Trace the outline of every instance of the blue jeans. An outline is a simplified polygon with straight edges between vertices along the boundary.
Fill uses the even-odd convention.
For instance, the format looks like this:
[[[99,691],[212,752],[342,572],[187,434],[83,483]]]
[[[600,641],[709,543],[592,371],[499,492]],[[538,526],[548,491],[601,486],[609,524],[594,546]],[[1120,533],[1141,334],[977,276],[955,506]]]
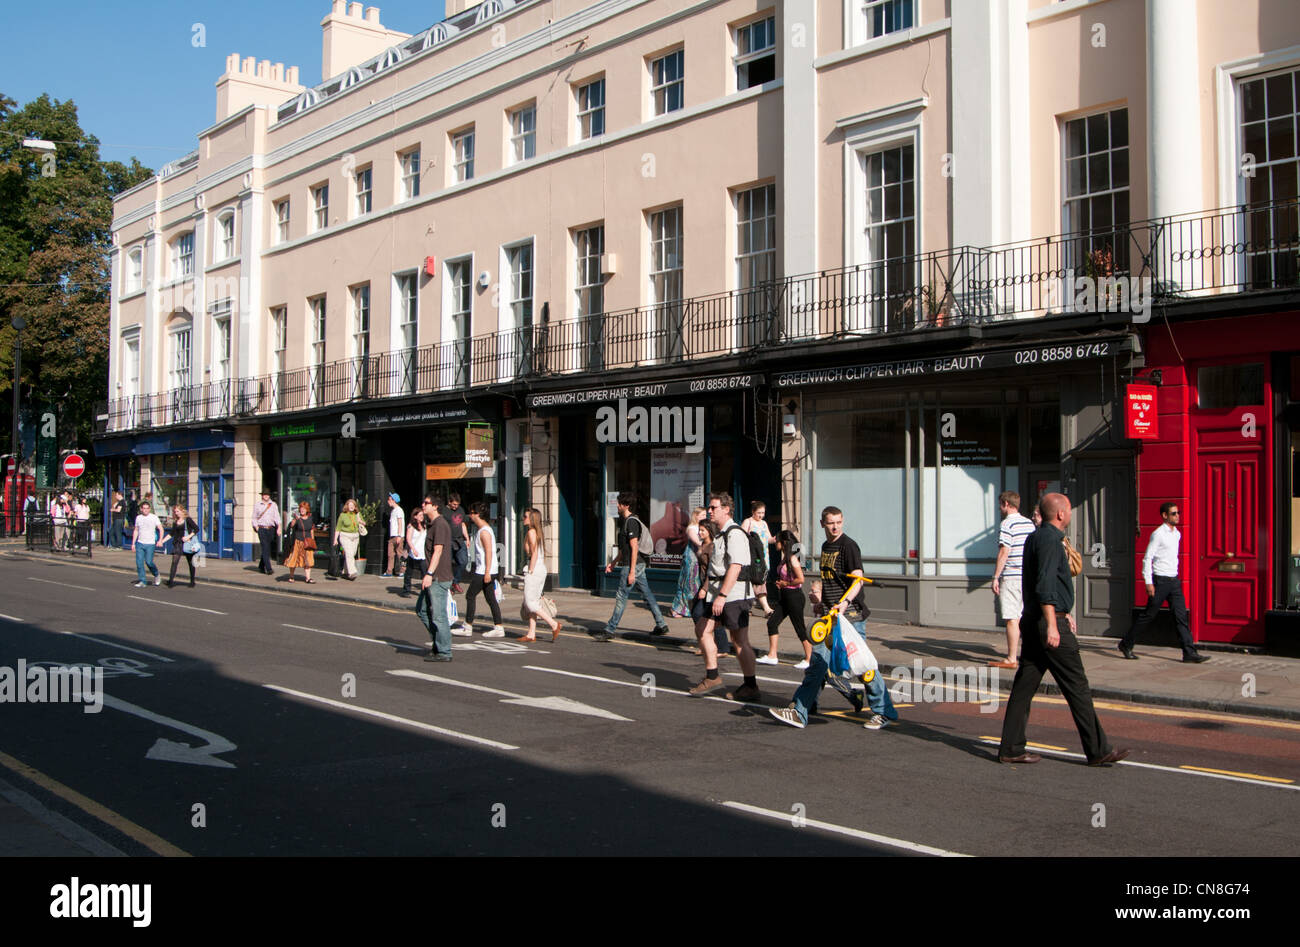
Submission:
[[[817,703],[818,697],[828,677],[833,687],[853,703],[852,693],[847,680],[838,675],[828,675],[830,660],[830,651],[825,642],[813,645],[811,660],[802,682],[794,696],[795,711],[805,724],[811,710]],[[879,668],[872,681],[866,685],[867,704],[872,711],[891,721],[897,720],[898,716],[883,680],[883,676]],[[861,635],[864,631],[864,622],[852,621],[854,627]]]
[[[425,624],[432,640],[432,653],[451,655],[451,636],[447,613],[451,582],[432,581],[428,589],[421,589],[415,608],[417,616]]]
[[[610,619],[605,628],[606,633],[613,634],[617,629],[627,603],[629,593],[628,576],[628,567],[621,567],[618,571],[619,578],[614,609]],[[663,627],[665,623],[646,576],[646,567],[643,561],[637,563],[635,578],[635,586],[646,601],[654,619],[656,628]]]
[[[124,518],[113,516],[110,521],[110,527],[107,533],[106,541],[109,548],[123,548],[123,540],[124,536],[123,532],[125,523]]]
[[[155,545],[136,542],[135,547],[135,558],[138,577],[138,581],[142,583],[146,582],[146,564],[150,573],[155,577],[159,576],[159,571],[154,562]]]

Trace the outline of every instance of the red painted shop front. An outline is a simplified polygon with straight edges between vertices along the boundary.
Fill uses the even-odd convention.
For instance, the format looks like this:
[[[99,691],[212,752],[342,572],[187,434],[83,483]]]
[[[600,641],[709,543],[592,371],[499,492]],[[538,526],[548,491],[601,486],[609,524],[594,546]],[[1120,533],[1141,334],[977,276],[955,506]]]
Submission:
[[[1287,600],[1274,558],[1285,545],[1295,547],[1300,537],[1292,536],[1292,508],[1275,509],[1278,471],[1285,469],[1278,452],[1291,456],[1291,437],[1274,429],[1274,411],[1295,391],[1292,364],[1300,364],[1300,316],[1289,312],[1254,316],[1231,316],[1196,322],[1150,322],[1147,331],[1147,363],[1138,380],[1150,381],[1158,369],[1159,437],[1138,447],[1138,536],[1135,545],[1135,603],[1146,603],[1141,564],[1151,532],[1161,524],[1160,505],[1173,500],[1182,512],[1179,576],[1183,580],[1193,637],[1200,642],[1252,645],[1265,644],[1265,614]]]

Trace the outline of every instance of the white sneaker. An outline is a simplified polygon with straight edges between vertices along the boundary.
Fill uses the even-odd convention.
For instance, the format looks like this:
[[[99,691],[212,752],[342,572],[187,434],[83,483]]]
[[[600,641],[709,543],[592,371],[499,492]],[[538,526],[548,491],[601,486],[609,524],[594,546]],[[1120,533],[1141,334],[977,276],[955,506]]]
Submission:
[[[160,573],[154,576],[154,580],[153,585],[156,587],[161,585],[161,577]]]
[[[451,628],[451,634],[455,636],[466,637],[471,636],[473,631],[472,627],[461,624],[457,624]]]
[[[769,655],[763,655],[755,658],[757,664],[770,665],[775,665],[779,664],[778,658],[774,658]]]
[[[142,581],[138,581],[135,583],[133,583],[134,587],[140,588],[147,587],[147,583]]]
[[[802,660],[794,665],[793,664],[794,669],[801,670],[807,669],[811,663],[807,660]]]
[[[879,730],[889,725],[890,721],[879,714],[874,714],[863,724],[864,729],[873,730]]]
[[[483,637],[488,638],[501,638],[505,637],[505,631],[502,625],[495,625],[491,630],[484,632]]]

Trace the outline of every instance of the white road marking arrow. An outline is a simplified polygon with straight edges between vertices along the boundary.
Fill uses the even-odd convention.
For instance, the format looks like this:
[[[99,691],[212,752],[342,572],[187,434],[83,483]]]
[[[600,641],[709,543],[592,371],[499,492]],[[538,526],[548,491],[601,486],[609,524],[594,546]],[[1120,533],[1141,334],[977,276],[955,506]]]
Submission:
[[[237,749],[236,745],[220,735],[158,714],[109,695],[104,695],[103,700],[105,705],[142,718],[192,735],[206,741],[206,745],[196,746],[160,738],[146,754],[147,758],[174,762],[225,768],[236,768],[234,764],[218,758],[214,755]]]
[[[529,697],[497,689],[411,670],[388,670],[392,675],[436,682],[497,695],[503,698],[501,702],[536,708],[553,710],[628,722],[634,722],[629,718],[561,696],[554,696],[539,698]]]

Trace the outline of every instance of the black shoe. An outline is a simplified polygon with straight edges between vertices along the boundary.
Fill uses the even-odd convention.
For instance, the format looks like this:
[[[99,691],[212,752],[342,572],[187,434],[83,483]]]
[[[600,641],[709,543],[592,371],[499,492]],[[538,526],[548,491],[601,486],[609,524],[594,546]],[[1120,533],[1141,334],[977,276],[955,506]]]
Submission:
[[[452,655],[431,653],[424,656],[423,660],[427,662],[449,662],[453,660]]]
[[[1193,653],[1188,655],[1184,655],[1182,659],[1183,663],[1192,663],[1199,664],[1210,660],[1210,656],[1197,653]]]
[[[1119,644],[1118,649],[1124,658],[1130,660],[1137,660],[1139,656],[1136,655],[1131,647],[1126,647],[1122,644]]]
[[[1094,760],[1089,760],[1086,765],[1093,766],[1102,766],[1117,763],[1125,759],[1131,753],[1127,747],[1120,749],[1114,749],[1101,758]]]
[[[865,701],[865,691],[860,691],[853,689],[850,695],[854,709],[854,713],[862,713]]]
[[[668,634],[669,630],[668,626],[664,625],[659,625],[654,628],[651,634],[655,636],[662,636]]]
[[[759,689],[755,686],[743,683],[736,690],[727,694],[727,698],[736,701],[747,702],[760,700],[761,695]]]
[[[595,641],[602,642],[607,642],[613,639],[614,635],[604,630],[600,630],[591,634]]]

